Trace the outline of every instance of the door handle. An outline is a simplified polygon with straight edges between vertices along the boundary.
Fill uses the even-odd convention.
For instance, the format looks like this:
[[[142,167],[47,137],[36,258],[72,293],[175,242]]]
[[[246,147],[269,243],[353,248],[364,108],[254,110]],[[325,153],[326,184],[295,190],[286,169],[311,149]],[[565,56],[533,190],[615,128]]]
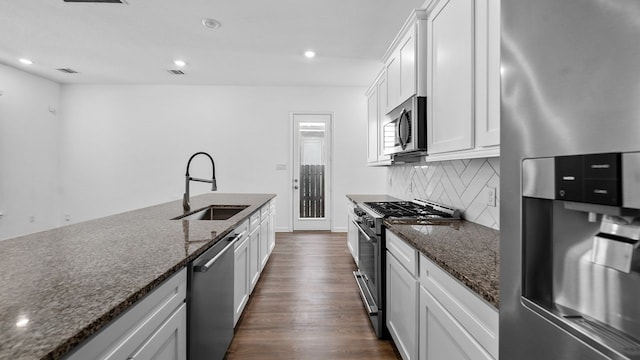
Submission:
[[[203,265],[194,266],[193,269],[194,272],[207,272],[220,257],[228,250],[233,247],[235,243],[245,232],[239,234],[233,234],[232,237],[228,238],[229,243],[217,254],[205,264]]]
[[[296,185],[294,187],[294,189],[298,190],[296,189],[300,188]]]

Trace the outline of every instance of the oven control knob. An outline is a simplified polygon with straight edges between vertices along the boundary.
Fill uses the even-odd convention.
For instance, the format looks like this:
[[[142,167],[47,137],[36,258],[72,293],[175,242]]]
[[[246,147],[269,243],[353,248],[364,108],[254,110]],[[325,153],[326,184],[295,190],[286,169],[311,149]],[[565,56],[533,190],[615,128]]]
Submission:
[[[360,217],[366,214],[365,213],[364,211],[359,209],[355,209],[354,211],[355,215],[358,215],[356,216]]]
[[[373,220],[371,219],[366,219],[366,225],[371,228],[374,228],[375,224]]]

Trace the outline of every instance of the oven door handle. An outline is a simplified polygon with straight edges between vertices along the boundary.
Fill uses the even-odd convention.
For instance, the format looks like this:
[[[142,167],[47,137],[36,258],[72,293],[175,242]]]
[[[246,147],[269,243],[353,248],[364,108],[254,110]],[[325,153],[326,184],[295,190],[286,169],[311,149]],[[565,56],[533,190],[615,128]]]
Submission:
[[[365,237],[368,242],[370,242],[374,243],[376,241],[372,239],[358,223],[354,220],[352,220],[353,224],[357,227],[358,231]]]

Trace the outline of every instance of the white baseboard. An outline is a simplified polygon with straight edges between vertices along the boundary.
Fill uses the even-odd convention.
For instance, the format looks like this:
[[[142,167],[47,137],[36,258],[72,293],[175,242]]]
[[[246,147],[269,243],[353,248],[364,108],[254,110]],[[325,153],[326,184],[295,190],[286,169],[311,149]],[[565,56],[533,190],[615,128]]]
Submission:
[[[277,227],[276,230],[276,232],[292,232],[292,229],[289,227]]]
[[[346,227],[334,227],[332,230],[332,232],[347,232],[348,230],[348,228]]]

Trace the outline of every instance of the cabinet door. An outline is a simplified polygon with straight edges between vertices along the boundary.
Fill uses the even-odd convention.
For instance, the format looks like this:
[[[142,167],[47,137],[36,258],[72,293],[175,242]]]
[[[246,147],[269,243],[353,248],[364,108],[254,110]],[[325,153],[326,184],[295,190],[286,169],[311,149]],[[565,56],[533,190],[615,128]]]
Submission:
[[[382,125],[386,122],[387,116],[388,101],[387,90],[387,82],[386,75],[384,72],[380,77],[376,85],[378,94],[378,112],[377,125],[378,134],[377,132],[378,154],[378,161],[386,161],[391,159],[391,156],[387,154],[384,154],[384,149],[383,144],[384,138],[382,130]]]
[[[260,274],[260,232],[258,227],[253,230],[249,236],[249,265],[250,293],[252,292],[259,278]]]
[[[159,329],[165,328],[162,334],[166,334],[166,328],[170,328],[184,320],[180,319],[184,314],[176,315],[178,309],[184,307],[187,289],[187,270],[185,267],[140,300],[83,344],[75,349],[64,357],[65,360],[82,360],[89,359],[112,360],[126,359],[137,352],[153,337],[166,339],[167,346],[176,351],[169,353],[177,355],[169,359],[184,359],[186,355],[186,341],[185,332],[181,329],[172,335],[158,335]],[[170,341],[167,336],[174,336]],[[170,325],[165,325],[170,321]]]
[[[378,161],[378,100],[378,94],[377,87],[374,86],[373,88],[367,96],[367,118],[368,134],[367,161],[370,163]]]
[[[389,331],[399,352],[404,360],[411,360],[417,358],[417,345],[416,341],[418,332],[418,310],[417,306],[418,296],[418,283],[415,277],[399,263],[391,253],[387,251],[386,256],[387,262],[386,273],[387,325]]]
[[[475,92],[476,104],[476,145],[484,147],[498,145],[500,141],[500,15],[500,1],[476,0],[476,88]]]
[[[269,234],[268,221],[268,217],[265,217],[262,221],[260,225],[260,241],[260,272],[264,268],[268,260],[269,256]]]
[[[428,103],[428,153],[440,153],[473,148],[474,111],[474,0],[442,0],[429,15],[428,22],[428,32],[429,36],[428,49]]]
[[[347,245],[352,256],[356,264],[359,265],[358,260],[358,230],[354,224],[354,220],[353,207],[350,205],[348,205],[347,214],[348,212],[348,226],[347,241]]]
[[[399,43],[400,72],[399,103],[403,103],[407,99],[416,94],[416,41],[415,43],[416,35],[416,28],[415,25],[410,28],[400,44]]]
[[[387,92],[387,105],[386,109],[385,114],[392,110],[400,104],[400,65],[399,52],[397,49],[388,60],[385,67],[386,74]]]
[[[272,254],[271,253],[276,246],[276,208],[275,204],[271,204],[271,213],[269,216],[269,254]]]
[[[248,300],[250,289],[249,266],[249,238],[247,235],[234,250],[235,259],[234,268],[234,327],[240,317]]]
[[[428,291],[421,287],[420,290],[419,320],[420,324],[419,335],[419,352],[421,360],[493,360],[490,354],[486,352],[483,348],[454,318]]]
[[[186,304],[182,304],[172,315],[166,322],[161,325],[158,329],[134,354],[130,355],[127,359],[134,360],[186,360],[186,316],[187,318]]]
[[[271,211],[269,217],[269,254],[271,254],[275,246],[275,233],[276,219],[275,206],[272,206]]]

